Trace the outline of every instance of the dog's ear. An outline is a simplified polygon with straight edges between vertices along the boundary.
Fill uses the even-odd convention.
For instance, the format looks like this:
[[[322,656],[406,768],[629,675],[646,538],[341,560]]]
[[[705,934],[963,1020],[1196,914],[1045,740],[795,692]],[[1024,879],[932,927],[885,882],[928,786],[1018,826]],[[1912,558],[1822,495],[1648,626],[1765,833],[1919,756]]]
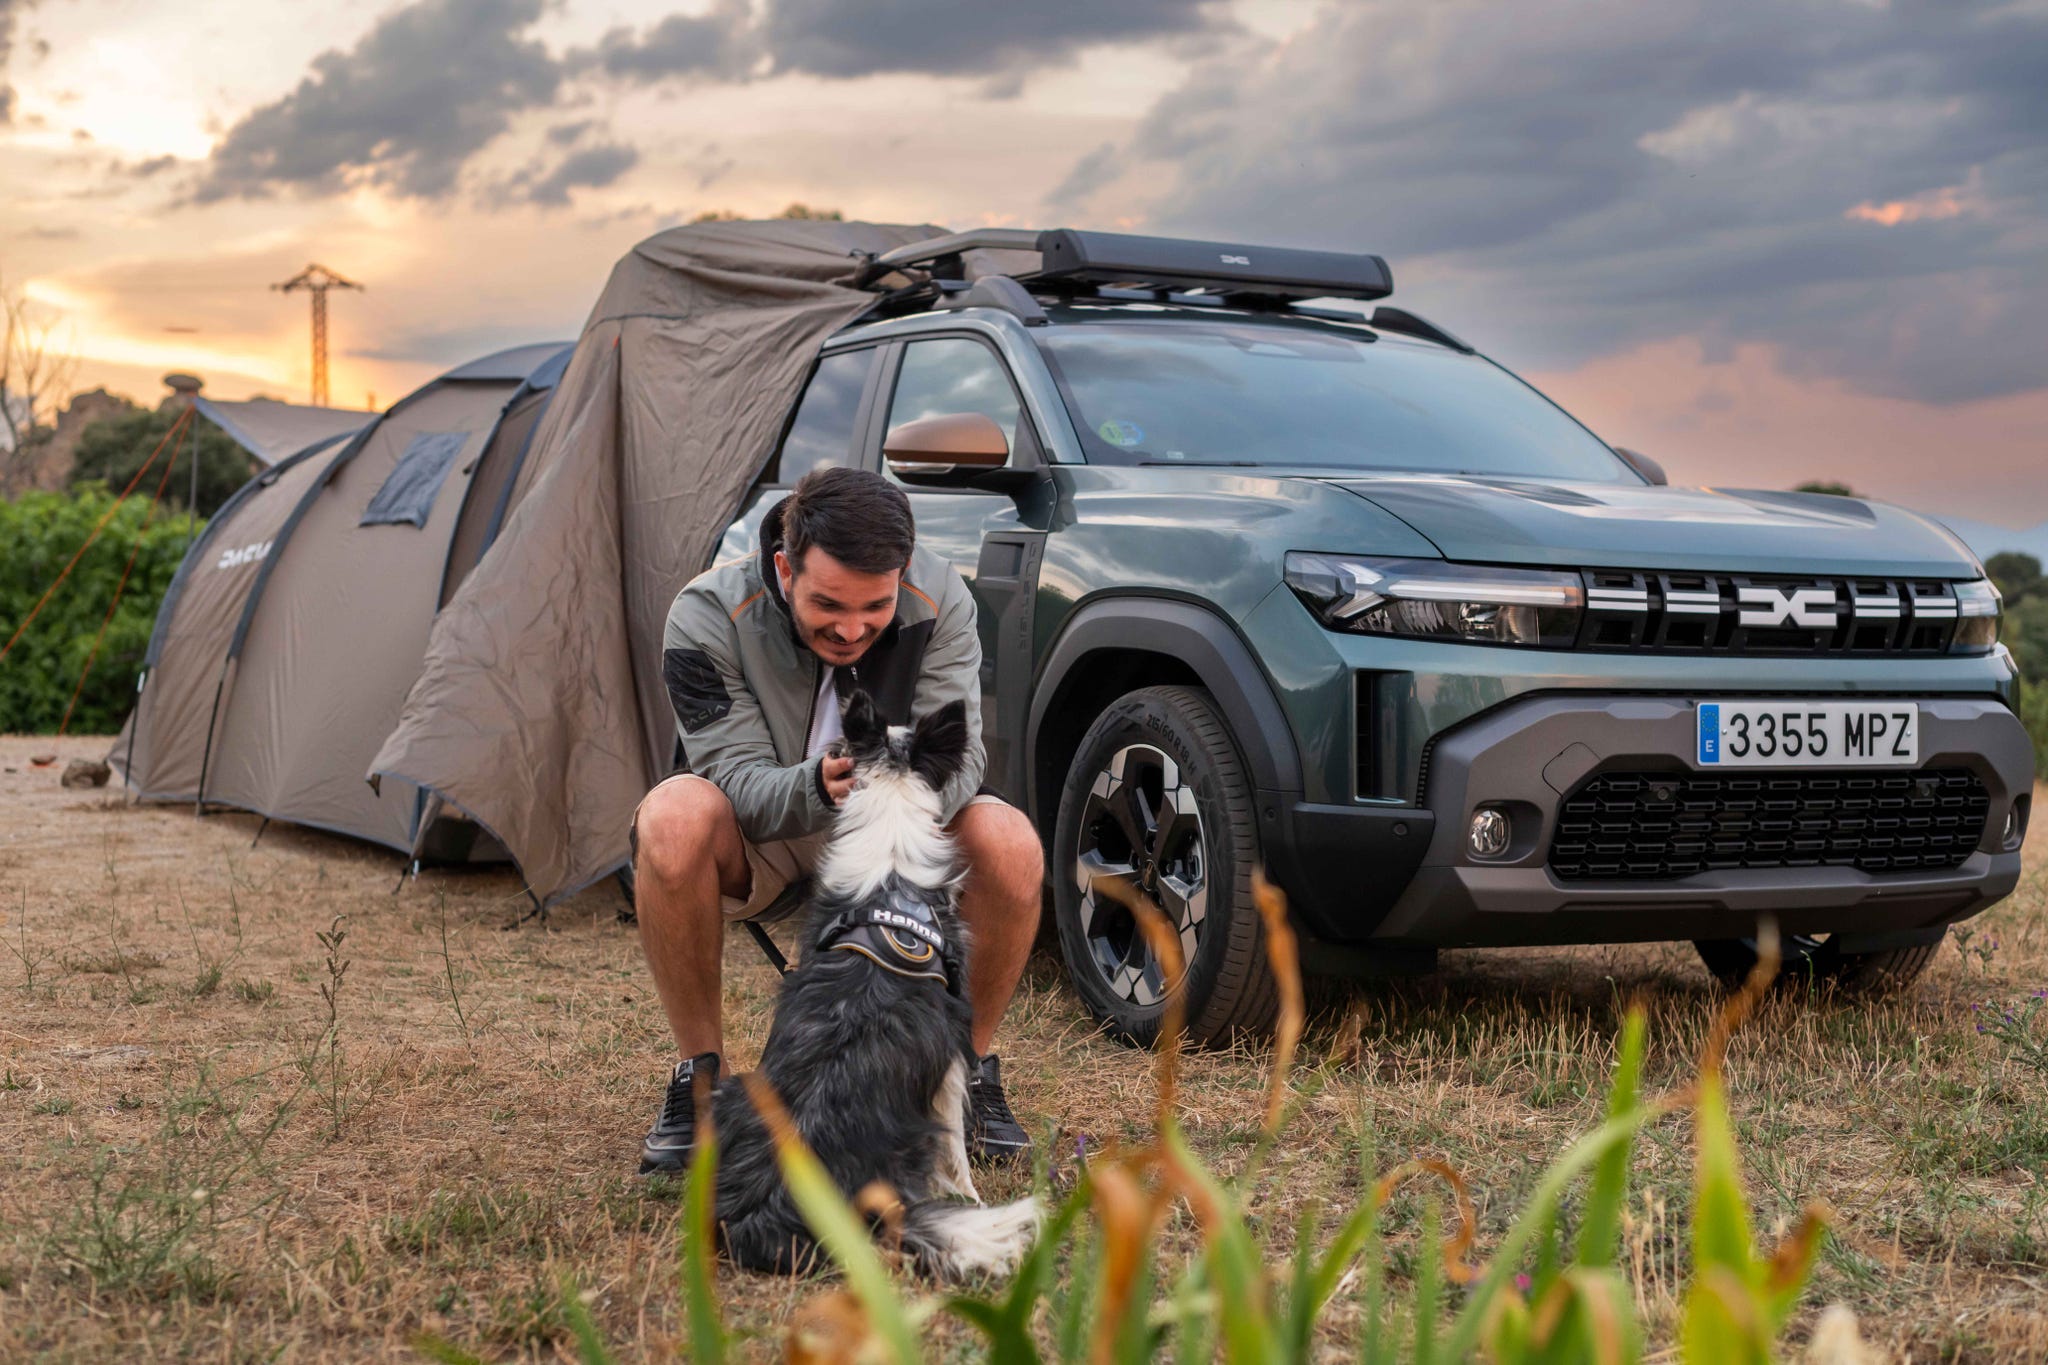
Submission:
[[[960,769],[967,751],[969,739],[964,701],[955,700],[918,720],[913,733],[909,753],[910,766],[935,791],[941,790]]]
[[[880,756],[886,748],[887,729],[869,693],[864,689],[857,689],[847,701],[842,718],[842,729],[848,754],[859,764],[864,764]]]

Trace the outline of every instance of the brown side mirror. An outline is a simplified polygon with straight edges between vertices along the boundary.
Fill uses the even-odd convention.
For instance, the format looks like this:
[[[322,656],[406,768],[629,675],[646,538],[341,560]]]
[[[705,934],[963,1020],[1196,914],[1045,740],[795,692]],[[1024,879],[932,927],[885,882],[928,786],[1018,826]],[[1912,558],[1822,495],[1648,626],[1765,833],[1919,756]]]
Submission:
[[[886,433],[883,455],[888,462],[921,471],[952,467],[986,469],[1004,466],[1009,458],[1008,442],[1002,429],[990,418],[980,412],[936,415],[901,424]]]

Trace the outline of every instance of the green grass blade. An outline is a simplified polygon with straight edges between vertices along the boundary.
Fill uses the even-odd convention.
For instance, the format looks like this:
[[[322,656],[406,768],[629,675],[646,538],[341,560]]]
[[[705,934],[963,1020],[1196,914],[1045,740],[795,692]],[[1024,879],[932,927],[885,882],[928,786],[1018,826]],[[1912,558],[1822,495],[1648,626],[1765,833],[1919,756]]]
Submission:
[[[1044,1297],[1056,1255],[1089,1198],[1085,1177],[1042,1229],[1038,1239],[1013,1278],[1008,1294],[1000,1303],[964,1295],[953,1295],[944,1302],[945,1309],[980,1329],[989,1342],[989,1365],[1039,1365],[1041,1358],[1030,1330],[1038,1299]]]
[[[1059,1298],[1055,1343],[1058,1361],[1075,1362],[1082,1359],[1089,1317],[1102,1273],[1101,1244],[1099,1238],[1092,1236],[1084,1223],[1076,1236],[1070,1266],[1068,1287]]]
[[[481,1358],[456,1346],[437,1334],[422,1332],[414,1336],[411,1341],[413,1348],[421,1354],[444,1365],[487,1365]]]
[[[1213,1360],[1215,1353],[1214,1329],[1216,1320],[1216,1306],[1208,1284],[1202,1261],[1198,1258],[1190,1264],[1177,1286],[1173,1297],[1172,1310],[1177,1332],[1172,1359],[1179,1361],[1206,1362]]]
[[[755,1105],[774,1136],[777,1159],[786,1187],[810,1229],[844,1274],[848,1285],[867,1313],[869,1326],[896,1365],[918,1365],[922,1352],[906,1308],[870,1236],[868,1228],[795,1129],[764,1077],[750,1077],[749,1091]]]
[[[1006,1316],[1002,1307],[986,1300],[964,1295],[952,1295],[943,1302],[946,1311],[981,1329],[988,1338],[996,1353],[1001,1350],[1002,1332],[1006,1322]]]
[[[1416,1365],[1432,1365],[1436,1357],[1436,1342],[1442,1308],[1441,1299],[1442,1254],[1440,1201],[1433,1196],[1425,1206],[1422,1228],[1417,1246],[1417,1268],[1414,1309],[1415,1342],[1413,1359]],[[1452,1361],[1459,1361],[1463,1357],[1451,1356]]]
[[[613,1365],[613,1359],[572,1280],[564,1284],[560,1300],[562,1311],[577,1341],[580,1355],[584,1365]]]
[[[1268,1312],[1263,1261],[1238,1209],[1221,1186],[1191,1152],[1177,1126],[1169,1125],[1160,1138],[1173,1160],[1177,1175],[1193,1188],[1189,1197],[1208,1201],[1217,1214],[1214,1225],[1204,1228],[1209,1279],[1221,1303],[1222,1331],[1229,1360],[1248,1363],[1283,1360],[1284,1356]]]
[[[1722,1078],[1716,1070],[1701,1076],[1694,1113],[1695,1140],[1697,1149],[1693,1244],[1695,1271],[1720,1265],[1737,1271],[1746,1280],[1751,1279],[1753,1263],[1747,1207],[1741,1184],[1739,1162],[1727,1110]]]
[[[1445,1358],[1459,1362],[1470,1358],[1476,1350],[1494,1300],[1525,1257],[1532,1237],[1545,1225],[1544,1211],[1554,1209],[1567,1186],[1615,1145],[1630,1140],[1639,1129],[1659,1115],[1659,1110],[1639,1106],[1632,1114],[1610,1120],[1566,1151],[1547,1171],[1509,1231],[1479,1282],[1473,1286],[1445,1344]]]
[[[1310,1326],[1333,1294],[1345,1271],[1369,1239],[1377,1236],[1378,1203],[1372,1183],[1369,1179],[1364,1200],[1344,1222],[1320,1261],[1313,1266],[1305,1292],[1297,1290],[1297,1298]],[[1306,1337],[1295,1337],[1296,1342],[1305,1344]]]
[[[1305,1358],[1320,1300],[1316,1294],[1319,1266],[1313,1254],[1318,1228],[1317,1203],[1310,1200],[1304,1207],[1297,1224],[1285,1319],[1283,1324],[1284,1338],[1293,1358]]]
[[[1602,1156],[1592,1179],[1585,1212],[1576,1245],[1576,1263],[1585,1266],[1613,1265],[1618,1252],[1633,1141],[1624,1141]],[[1631,1008],[1625,1016],[1614,1076],[1608,1099],[1608,1118],[1618,1119],[1634,1111],[1639,1103],[1640,1081],[1646,1047],[1646,1018],[1640,1006]]]
[[[691,1360],[699,1365],[723,1365],[728,1343],[714,1286],[715,1249],[712,1235],[718,1144],[707,1123],[695,1151],[687,1177],[681,1234],[681,1276]]]

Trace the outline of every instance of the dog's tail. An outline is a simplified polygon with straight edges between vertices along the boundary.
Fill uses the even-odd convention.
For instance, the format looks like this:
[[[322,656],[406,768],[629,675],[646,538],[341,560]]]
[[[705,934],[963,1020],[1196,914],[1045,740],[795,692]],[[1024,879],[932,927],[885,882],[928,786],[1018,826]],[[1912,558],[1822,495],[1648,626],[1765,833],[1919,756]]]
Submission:
[[[1043,1209],[1034,1197],[999,1206],[928,1201],[911,1205],[904,1214],[901,1244],[925,1272],[941,1279],[958,1279],[979,1274],[1006,1274],[1015,1268],[1029,1250],[1043,1219]]]

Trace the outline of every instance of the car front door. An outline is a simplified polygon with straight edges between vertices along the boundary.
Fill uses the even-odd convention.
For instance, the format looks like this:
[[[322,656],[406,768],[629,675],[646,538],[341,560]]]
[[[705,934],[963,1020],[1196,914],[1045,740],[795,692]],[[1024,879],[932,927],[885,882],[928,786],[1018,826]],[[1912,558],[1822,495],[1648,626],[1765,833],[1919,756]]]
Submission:
[[[1017,496],[983,485],[934,486],[902,479],[879,458],[885,434],[908,422],[935,416],[972,413],[988,417],[1006,434],[1012,466],[1041,464],[1043,446],[1003,358],[986,340],[972,334],[943,334],[896,343],[883,361],[865,455],[904,489],[912,505],[919,543],[949,561],[967,582],[977,603],[982,648],[983,728],[988,755],[987,784],[1015,805],[1024,803],[1023,735],[1030,684],[1031,616],[1044,537],[1043,519],[1022,515]]]

